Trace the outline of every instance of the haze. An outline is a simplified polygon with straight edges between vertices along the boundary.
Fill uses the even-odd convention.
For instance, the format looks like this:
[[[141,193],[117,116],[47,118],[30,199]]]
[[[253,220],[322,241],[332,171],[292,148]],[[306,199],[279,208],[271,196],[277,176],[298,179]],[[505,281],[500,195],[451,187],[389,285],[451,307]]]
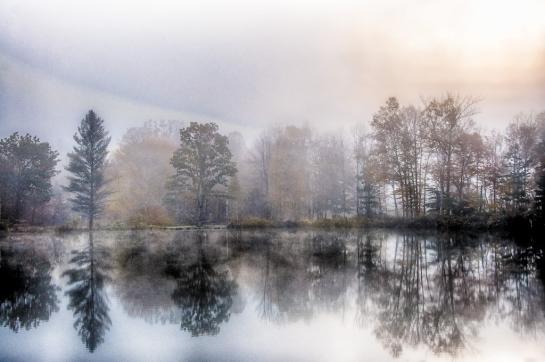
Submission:
[[[61,153],[68,150],[77,124],[89,108],[95,109],[105,121],[117,143],[128,126],[141,125],[145,120],[218,121],[224,131],[239,130],[249,139],[269,125],[290,123],[315,125],[320,129],[351,129],[354,124],[368,122],[388,96],[396,96],[403,102],[419,103],[420,99],[452,92],[482,98],[476,120],[480,128],[504,128],[517,112],[541,112],[545,106],[545,2],[537,0],[507,1],[362,1],[300,2],[210,1],[181,2],[155,1],[104,1],[84,2],[62,1],[3,1],[0,5],[0,137],[15,131],[29,131],[51,142]]]

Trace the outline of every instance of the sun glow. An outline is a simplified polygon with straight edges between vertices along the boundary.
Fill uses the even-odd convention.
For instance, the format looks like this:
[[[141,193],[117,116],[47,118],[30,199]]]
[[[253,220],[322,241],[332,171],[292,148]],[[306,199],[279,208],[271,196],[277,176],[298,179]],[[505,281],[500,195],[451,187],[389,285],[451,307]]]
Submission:
[[[507,1],[479,0],[475,1],[420,1],[403,4],[397,1],[390,1],[388,6],[372,13],[362,8],[363,20],[359,27],[376,29],[373,33],[377,34],[377,29],[387,38],[394,38],[404,47],[415,50],[421,50],[443,48],[466,54],[495,53],[499,51],[545,50],[545,2],[538,0]]]

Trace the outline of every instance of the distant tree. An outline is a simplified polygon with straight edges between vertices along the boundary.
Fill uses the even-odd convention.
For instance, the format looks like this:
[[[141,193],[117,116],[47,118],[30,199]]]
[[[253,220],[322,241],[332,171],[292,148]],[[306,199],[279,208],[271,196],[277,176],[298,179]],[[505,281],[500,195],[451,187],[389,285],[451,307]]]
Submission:
[[[105,212],[105,216],[112,219],[135,224],[141,223],[148,224],[166,224],[170,222],[166,209],[162,202],[166,195],[166,183],[168,179],[174,172],[170,164],[170,158],[177,147],[179,130],[182,126],[181,122],[146,122],[143,126],[131,128],[126,132],[116,151],[112,153],[106,173],[107,179],[112,181],[108,189],[112,191],[112,195],[108,200]],[[179,125],[175,132],[175,124]]]
[[[539,225],[544,228],[545,224],[545,113],[543,113],[538,116],[538,120],[540,123],[540,139],[538,144],[535,149],[536,159],[536,168],[535,172],[536,182],[535,198],[534,203],[534,212]]]
[[[504,173],[504,165],[502,156],[503,136],[499,133],[494,132],[485,139],[485,163],[481,177],[483,177],[486,184],[485,193],[488,188],[488,209],[494,213],[498,212],[501,200],[500,195],[500,191],[502,183],[502,176]]]
[[[294,220],[311,217],[311,169],[310,165],[311,155],[310,148],[312,137],[312,133],[309,127],[302,127],[288,126],[283,128],[276,129],[270,147],[270,157],[268,169],[268,196],[271,205],[272,217],[278,220]]]
[[[188,189],[186,181],[172,175],[167,181],[165,186],[166,188],[166,193],[162,200],[164,205],[168,211],[170,216],[178,223],[189,222],[193,222],[198,219],[198,214],[196,200],[192,192]]]
[[[56,166],[58,162],[58,153],[52,150],[48,142],[42,142],[36,137],[27,134],[23,136],[14,133],[8,137],[0,140],[0,216],[13,221],[20,219],[30,209],[31,222],[33,222],[36,208],[50,200],[52,193],[51,178],[57,174]]]
[[[312,199],[312,209],[313,215],[319,218],[330,217],[345,216],[352,208],[350,205],[352,200],[351,193],[354,176],[350,171],[349,153],[346,148],[345,143],[341,135],[324,135],[316,138],[312,141],[311,148],[311,178],[310,176]]]
[[[78,132],[74,135],[74,139],[77,145],[74,147],[73,152],[68,154],[69,164],[66,170],[70,172],[69,183],[65,190],[72,193],[73,197],[69,200],[73,203],[73,210],[84,214],[88,219],[89,230],[93,228],[94,220],[102,211],[107,193],[104,187],[106,183],[104,173],[106,162],[107,150],[110,140],[108,134],[103,125],[103,120],[97,116],[93,110],[90,110],[82,121],[78,127]]]
[[[482,137],[478,132],[464,132],[459,138],[456,147],[455,158],[453,168],[455,175],[452,179],[452,184],[456,187],[457,193],[456,203],[457,209],[452,211],[460,213],[464,213],[477,207],[479,202],[475,199],[475,203],[471,203],[471,199],[470,194],[474,196],[479,194],[479,188],[482,178],[482,167],[484,163],[485,147]]]
[[[215,186],[227,187],[229,178],[234,176],[237,171],[235,163],[231,161],[232,155],[228,147],[228,138],[218,132],[218,126],[214,123],[203,123],[191,122],[189,126],[180,130],[180,147],[173,155],[171,162],[176,171],[175,182],[169,182],[169,188],[183,189],[190,192],[196,200],[198,213],[197,222],[200,226],[207,221],[207,201],[215,192]]]
[[[541,226],[545,225],[545,167],[542,162],[541,171],[539,175],[538,174],[537,183],[536,194],[535,199],[535,203],[534,207],[537,220],[538,220]]]
[[[228,217],[230,221],[239,222],[241,214],[241,207],[240,202],[241,204],[242,195],[240,183],[236,174],[231,180],[228,187]]]
[[[427,118],[422,116],[422,112],[412,106],[402,107],[396,98],[390,97],[373,117],[371,124],[374,139],[376,143],[376,151],[381,159],[382,165],[387,171],[387,181],[392,184],[394,202],[397,210],[397,204],[396,197],[400,196],[404,216],[409,217],[419,216],[425,212],[425,196],[428,162],[428,149],[427,145],[429,126]]]
[[[271,215],[270,189],[271,161],[271,155],[273,138],[270,132],[265,132],[260,135],[250,152],[249,160],[249,164],[251,171],[251,188],[248,192],[248,196],[245,205],[245,212],[250,215],[255,216],[269,218]]]
[[[508,128],[506,136],[506,142],[507,148],[504,156],[505,164],[507,170],[508,190],[505,196],[511,211],[516,213],[526,211],[529,206],[533,191],[531,174],[532,174],[536,165],[536,156],[534,152],[536,146],[538,142],[537,135],[537,124],[533,116],[521,114],[518,114]]]
[[[463,136],[473,128],[473,123],[472,118],[477,112],[475,107],[478,101],[477,99],[470,97],[464,97],[448,94],[445,98],[435,99],[426,102],[423,114],[429,128],[429,145],[435,157],[434,173],[438,186],[439,204],[441,213],[451,215],[454,202],[453,188],[455,179],[460,177],[455,167],[457,160],[460,156],[460,141]]]
[[[356,163],[356,212],[357,216],[373,217],[380,212],[381,205],[380,198],[380,180],[386,180],[388,172],[383,170],[385,165],[381,163],[382,155],[379,156],[375,148],[370,135],[360,131],[356,134],[354,142],[354,156]],[[397,214],[397,200],[394,198],[395,209]]]
[[[232,160],[236,163],[237,171],[236,176],[232,177],[229,183],[228,189],[227,212],[230,220],[237,220],[242,217],[245,210],[245,203],[248,198],[250,193],[256,189],[259,189],[259,182],[256,177],[254,165],[254,156],[251,151],[247,148],[244,137],[238,132],[231,132],[228,136],[229,143],[228,145],[232,155]]]

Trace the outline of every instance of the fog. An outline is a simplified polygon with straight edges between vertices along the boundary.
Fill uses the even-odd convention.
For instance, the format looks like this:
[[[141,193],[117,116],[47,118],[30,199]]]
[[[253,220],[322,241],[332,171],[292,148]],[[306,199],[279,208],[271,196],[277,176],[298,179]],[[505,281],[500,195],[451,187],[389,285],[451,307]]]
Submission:
[[[30,131],[48,141],[63,154],[69,149],[76,124],[91,107],[105,120],[115,146],[128,126],[136,126],[147,120],[217,121],[224,131],[238,130],[251,140],[264,126],[280,124],[309,124],[320,129],[350,130],[355,124],[367,122],[388,96],[396,96],[403,102],[419,104],[420,99],[452,92],[481,98],[476,124],[483,129],[504,128],[517,112],[542,112],[545,95],[545,3],[536,0],[512,1],[414,1],[409,4],[403,1],[278,2],[222,1],[179,2],[175,5],[166,1],[145,2],[103,1],[84,3],[65,1],[4,1],[0,5],[0,137],[15,131]]]

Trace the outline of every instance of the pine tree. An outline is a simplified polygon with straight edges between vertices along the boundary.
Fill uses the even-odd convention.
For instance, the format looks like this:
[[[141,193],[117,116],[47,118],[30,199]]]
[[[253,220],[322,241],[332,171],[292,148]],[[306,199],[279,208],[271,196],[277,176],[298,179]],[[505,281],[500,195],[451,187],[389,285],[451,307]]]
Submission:
[[[110,140],[108,134],[103,125],[103,120],[97,116],[93,110],[90,110],[80,124],[78,128],[78,132],[74,135],[74,139],[77,145],[74,147],[73,152],[68,154],[69,164],[66,170],[70,172],[69,183],[65,190],[70,192],[74,195],[70,200],[73,204],[73,210],[84,214],[88,219],[89,230],[93,228],[94,220],[102,211],[107,193],[104,187],[106,183],[104,172],[106,162],[107,150]]]

